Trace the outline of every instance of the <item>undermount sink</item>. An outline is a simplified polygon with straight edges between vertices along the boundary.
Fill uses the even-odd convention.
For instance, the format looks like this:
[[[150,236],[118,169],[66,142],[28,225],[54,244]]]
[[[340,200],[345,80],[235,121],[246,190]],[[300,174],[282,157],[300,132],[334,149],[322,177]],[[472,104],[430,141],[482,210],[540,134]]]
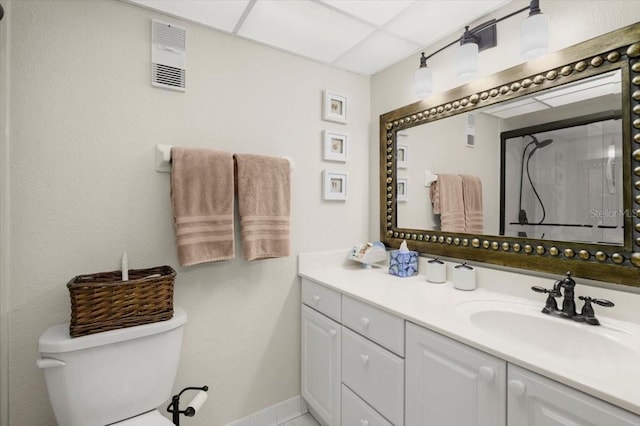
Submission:
[[[582,365],[601,369],[606,365],[621,368],[618,363],[637,362],[640,357],[640,327],[613,320],[601,321],[603,325],[593,326],[541,313],[542,305],[538,306],[530,304],[498,301],[473,301],[459,304],[456,308],[457,313],[465,316],[474,328],[494,338],[505,339],[511,343],[528,349],[545,352],[556,357],[558,361],[565,360],[580,361]]]

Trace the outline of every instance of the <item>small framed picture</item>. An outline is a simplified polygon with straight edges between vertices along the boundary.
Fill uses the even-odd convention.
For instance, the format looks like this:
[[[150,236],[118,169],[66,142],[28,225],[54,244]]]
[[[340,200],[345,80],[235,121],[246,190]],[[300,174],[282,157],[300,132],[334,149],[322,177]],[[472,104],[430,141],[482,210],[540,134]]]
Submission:
[[[333,132],[325,130],[324,133],[324,153],[323,158],[324,160],[346,162],[348,150],[348,135],[346,134]]]
[[[340,172],[324,170],[323,173],[324,200],[340,200],[338,201],[346,200],[347,182],[347,172]]]
[[[408,167],[408,146],[399,144],[397,146],[396,159],[397,157],[397,168],[401,168],[404,169]]]
[[[343,124],[347,122],[347,97],[328,90],[323,91],[323,120],[335,122]]]
[[[397,181],[397,201],[407,201],[408,199],[408,178],[398,178]]]

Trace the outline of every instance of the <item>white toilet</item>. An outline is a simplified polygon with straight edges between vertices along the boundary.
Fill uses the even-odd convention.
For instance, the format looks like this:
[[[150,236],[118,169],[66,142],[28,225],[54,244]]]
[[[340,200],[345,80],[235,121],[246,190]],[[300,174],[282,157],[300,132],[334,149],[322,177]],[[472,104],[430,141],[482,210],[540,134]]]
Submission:
[[[40,336],[38,347],[41,357],[35,364],[44,371],[49,397],[59,426],[101,426],[113,424],[120,426],[157,426],[174,425],[171,421],[161,415],[157,408],[170,399],[179,360],[184,326],[187,320],[185,310],[175,307],[173,318],[166,321],[71,338],[67,324],[51,327]]]

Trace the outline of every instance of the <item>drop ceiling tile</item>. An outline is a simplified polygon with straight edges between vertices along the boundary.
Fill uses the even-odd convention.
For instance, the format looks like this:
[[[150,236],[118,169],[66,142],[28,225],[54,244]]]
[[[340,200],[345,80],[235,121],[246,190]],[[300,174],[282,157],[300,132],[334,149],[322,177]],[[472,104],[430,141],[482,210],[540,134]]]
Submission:
[[[372,75],[403,59],[413,52],[419,49],[420,45],[404,40],[383,32],[377,31],[363,42],[352,49],[332,64],[334,65],[355,72],[368,75]]]
[[[330,63],[374,31],[374,27],[348,17],[331,9],[307,0],[258,0],[255,4],[238,33],[243,36],[278,48],[323,62]]]
[[[189,20],[224,31],[231,32],[242,15],[250,0],[127,0],[132,3],[163,12],[178,17]]]
[[[345,12],[358,17],[377,26],[383,25],[405,9],[405,8],[415,1],[413,0],[382,0],[374,1],[352,0],[320,0]]]
[[[483,112],[496,117],[505,119],[515,117],[534,112],[544,110],[550,107],[544,103],[539,102],[534,99],[529,99],[523,102],[515,102],[504,108],[497,109],[490,111],[481,111]]]
[[[435,0],[431,1],[418,1],[412,4],[385,26],[387,30],[395,34],[412,40],[422,45],[427,45],[435,42],[459,30],[461,36],[465,27],[464,26],[508,3],[509,0]]]

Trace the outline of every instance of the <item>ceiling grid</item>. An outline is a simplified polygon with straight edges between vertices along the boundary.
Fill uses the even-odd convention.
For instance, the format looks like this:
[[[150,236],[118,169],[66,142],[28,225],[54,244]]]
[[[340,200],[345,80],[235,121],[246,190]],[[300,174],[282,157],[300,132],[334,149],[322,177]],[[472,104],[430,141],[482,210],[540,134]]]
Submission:
[[[303,57],[363,75],[373,75],[430,45],[462,29],[465,25],[486,15],[507,4],[511,0],[124,0],[130,3],[154,10],[179,19],[185,19],[221,31]]]

